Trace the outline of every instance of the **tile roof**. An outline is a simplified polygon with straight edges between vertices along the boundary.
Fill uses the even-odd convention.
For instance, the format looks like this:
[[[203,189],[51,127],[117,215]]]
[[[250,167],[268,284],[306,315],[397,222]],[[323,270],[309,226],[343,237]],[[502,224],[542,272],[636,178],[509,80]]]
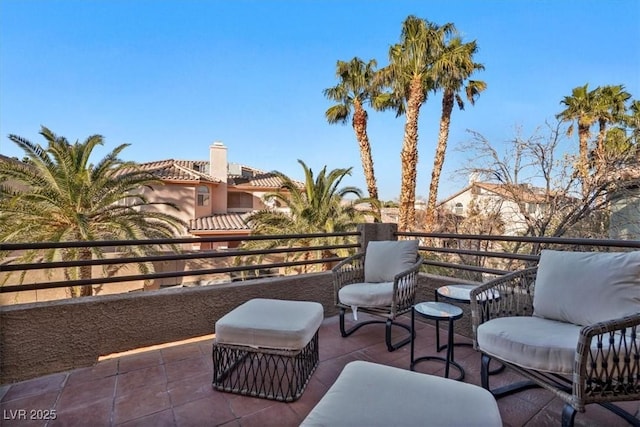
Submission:
[[[193,166],[199,167],[205,170],[204,166],[209,164],[205,161],[187,161],[170,159],[166,160],[144,163],[139,165],[142,169],[150,172],[160,179],[167,181],[202,181],[220,183],[220,180],[197,170]]]
[[[150,172],[160,179],[167,181],[203,181],[216,183],[220,183],[221,181],[205,172],[209,170],[209,162],[200,160],[193,161],[168,159],[164,160],[139,164],[141,168]],[[274,172],[267,172],[246,166],[242,165],[234,165],[233,172],[229,172],[227,180],[227,185],[238,186],[246,186],[260,188],[268,188],[275,189],[280,188],[282,181]]]
[[[274,188],[280,188],[282,184],[282,180],[273,172],[267,172],[246,166],[240,166],[242,173],[240,174],[235,174],[229,173],[228,178],[228,185],[243,186]]]
[[[486,182],[475,182],[443,200],[438,202],[437,206],[441,206],[456,197],[474,187],[483,189],[501,197],[505,199],[512,200],[517,199],[522,202],[529,203],[543,203],[547,201],[547,197],[556,197],[561,195],[552,191],[547,194],[545,189],[524,184],[520,185],[498,184]]]
[[[189,231],[193,232],[206,231],[249,231],[252,229],[245,224],[245,219],[251,214],[248,212],[246,213],[234,213],[216,214],[191,220],[189,224]]]

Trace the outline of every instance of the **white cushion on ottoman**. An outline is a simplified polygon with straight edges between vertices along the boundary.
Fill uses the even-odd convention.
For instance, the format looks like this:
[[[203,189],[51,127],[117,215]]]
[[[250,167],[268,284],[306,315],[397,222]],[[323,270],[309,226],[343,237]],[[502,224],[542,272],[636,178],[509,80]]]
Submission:
[[[313,337],[323,321],[324,312],[321,304],[316,302],[263,299],[252,299],[239,306],[218,320],[215,325],[215,338],[217,343],[252,347],[293,350],[303,349]]]
[[[426,426],[460,426],[503,427],[497,404],[491,393],[480,387],[443,378],[363,361],[356,361],[347,364],[334,384],[303,421],[301,426]]]

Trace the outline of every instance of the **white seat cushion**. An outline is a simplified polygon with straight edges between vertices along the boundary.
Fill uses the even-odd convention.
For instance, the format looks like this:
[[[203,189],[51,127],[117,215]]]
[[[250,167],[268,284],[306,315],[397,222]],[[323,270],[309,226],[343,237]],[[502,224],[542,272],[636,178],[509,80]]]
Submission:
[[[313,337],[323,321],[324,313],[323,306],[316,302],[278,300],[268,299],[252,299],[239,306],[218,320],[215,325],[215,339],[217,343],[276,349],[296,350],[304,348]]]
[[[375,307],[391,305],[393,296],[393,282],[386,282],[382,283],[356,283],[345,286],[339,290],[339,301],[344,304],[353,306],[366,307]]]
[[[572,373],[581,326],[532,316],[525,316],[521,317],[507,317],[493,319],[480,325],[477,330],[477,342],[481,351],[489,355],[524,368],[536,369],[536,370],[561,374],[568,374]]]
[[[396,275],[411,268],[416,261],[418,250],[418,240],[404,240],[402,241],[370,241],[367,246],[365,255],[364,272],[364,281],[368,283],[392,282]]]
[[[534,307],[534,315],[546,318],[585,326],[640,312],[640,251],[616,253],[574,252],[543,250],[541,254],[537,274],[533,301]]]
[[[477,386],[439,377],[363,361],[355,361],[346,365],[339,377],[323,397],[302,422],[301,426],[350,426],[436,426],[440,427],[457,426],[501,427],[502,423],[498,407],[494,398],[487,390]]]

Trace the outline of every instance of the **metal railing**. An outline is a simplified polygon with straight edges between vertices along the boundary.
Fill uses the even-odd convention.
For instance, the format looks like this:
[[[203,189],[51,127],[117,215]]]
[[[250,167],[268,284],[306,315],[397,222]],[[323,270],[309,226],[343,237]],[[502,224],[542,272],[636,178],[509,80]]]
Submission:
[[[580,251],[640,250],[640,240],[624,240],[548,237],[481,235],[405,232],[396,232],[396,237],[420,239],[422,243],[419,247],[425,259],[424,264],[426,270],[430,272],[456,276],[461,278],[476,279],[484,277],[477,274],[484,275],[500,276],[520,268],[534,265],[538,262],[540,251],[544,249],[550,249]],[[489,260],[497,260],[491,264],[499,265],[499,269],[486,266]],[[463,272],[477,273],[476,275],[465,276]],[[512,246],[505,251],[505,244]]]
[[[142,263],[160,263],[170,261],[200,261],[232,260],[231,265],[182,270],[96,277],[87,279],[26,281],[20,283],[7,281],[0,288],[0,293],[16,292],[139,281],[203,276],[221,274],[232,274],[315,265],[329,265],[342,260],[346,256],[337,256],[336,251],[344,250],[349,255],[361,249],[361,243],[367,240],[359,232],[355,232],[275,235],[271,236],[238,236],[230,235],[213,237],[114,241],[0,244],[0,253],[14,253],[25,251],[78,248],[110,248],[114,249],[140,245],[157,247],[158,254],[147,256],[135,256],[100,259],[25,263],[12,261],[6,261],[0,265],[0,273],[29,276],[28,272],[90,266],[111,266]],[[540,250],[547,248],[570,250],[640,250],[640,241],[599,239],[482,235],[406,232],[395,232],[395,238],[418,238],[421,242],[419,247],[424,258],[423,272],[438,275],[477,281],[482,281],[489,276],[497,276],[534,264],[538,261]],[[162,249],[172,248],[180,245],[232,242],[244,243],[261,241],[279,242],[278,247],[265,249],[251,249],[235,248],[222,250],[203,250],[160,253]],[[343,238],[346,243],[308,246],[301,243],[306,239]],[[309,254],[314,252],[324,254],[332,252],[332,256],[308,256],[301,259],[287,259],[290,254]],[[265,262],[264,257],[271,257],[271,261]]]
[[[157,246],[160,253],[161,248],[177,247],[176,245],[230,242],[287,241],[289,246],[280,245],[272,249],[249,249],[235,248],[222,251],[206,250],[198,250],[194,252],[181,251],[158,255],[121,257],[109,259],[97,259],[25,263],[10,261],[0,264],[0,272],[15,273],[25,273],[30,271],[73,268],[73,267],[118,265],[172,261],[227,259],[235,260],[235,265],[225,267],[205,268],[181,271],[158,272],[86,279],[47,281],[24,283],[6,283],[0,287],[0,293],[50,289],[77,286],[99,285],[123,282],[243,272],[280,268],[332,263],[341,261],[345,256],[317,257],[307,259],[287,260],[279,262],[255,263],[255,259],[242,265],[242,261],[250,257],[273,256],[284,256],[295,253],[328,252],[345,249],[352,253],[361,246],[358,242],[309,246],[292,244],[306,239],[343,237],[347,240],[356,240],[359,232],[294,234],[271,236],[227,236],[192,238],[104,241],[43,242],[35,243],[0,243],[0,253],[16,254],[25,251],[77,248],[123,248],[129,246]]]

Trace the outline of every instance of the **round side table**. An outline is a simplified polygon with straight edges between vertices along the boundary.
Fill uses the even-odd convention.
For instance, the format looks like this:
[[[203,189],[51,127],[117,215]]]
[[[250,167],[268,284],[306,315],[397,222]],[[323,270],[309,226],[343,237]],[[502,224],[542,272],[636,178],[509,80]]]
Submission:
[[[463,313],[462,309],[451,304],[440,302],[423,302],[414,305],[411,312],[411,327],[412,331],[410,357],[410,370],[414,370],[415,365],[420,362],[431,360],[445,362],[445,378],[449,378],[450,365],[459,370],[459,375],[455,380],[463,380],[465,375],[464,369],[454,359],[454,347],[453,343],[454,327],[454,322],[462,317]],[[424,318],[437,321],[448,321],[448,344],[446,357],[432,356],[424,356],[415,358],[414,354],[415,328],[415,317],[416,313]]]
[[[471,300],[470,293],[475,288],[480,285],[456,284],[455,284],[438,287],[435,292],[435,301],[437,302],[441,298],[447,301],[459,303],[470,304]],[[453,343],[449,342],[444,345],[440,345],[439,333],[440,329],[438,320],[436,320],[436,349],[439,352],[451,345],[456,346],[473,346],[473,344],[465,342]],[[487,297],[483,296],[482,302],[483,301],[499,299],[500,296],[497,290],[492,290],[493,293]],[[491,376],[501,372],[506,368],[502,364],[498,367],[488,372]]]
[[[443,300],[459,303],[470,304],[470,292],[478,285],[454,284],[437,288],[435,292],[435,300],[437,303],[441,297]],[[439,353],[441,351],[447,347],[447,345],[440,345],[440,328],[439,321],[436,321],[436,348]],[[465,342],[463,343],[454,343],[453,346],[473,346],[473,344]]]

